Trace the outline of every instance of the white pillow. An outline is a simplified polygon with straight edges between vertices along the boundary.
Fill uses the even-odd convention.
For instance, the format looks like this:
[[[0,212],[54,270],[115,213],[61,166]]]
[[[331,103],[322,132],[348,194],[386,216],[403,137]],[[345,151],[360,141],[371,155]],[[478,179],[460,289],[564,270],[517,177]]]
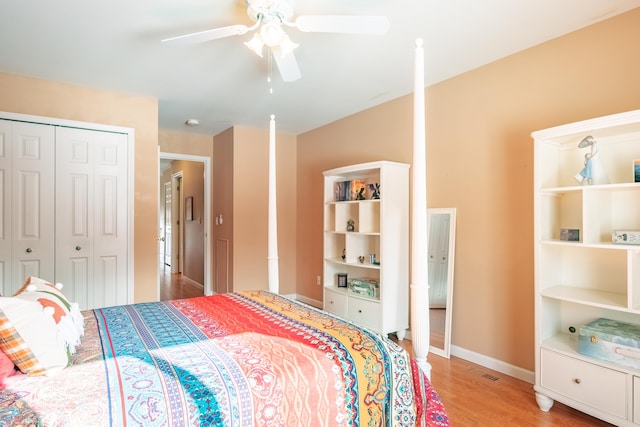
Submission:
[[[37,302],[11,297],[0,297],[0,348],[23,373],[32,376],[54,374],[67,366],[69,360],[66,345],[58,340],[56,325],[50,310],[46,310]]]
[[[58,340],[66,344],[70,354],[75,354],[77,345],[81,344],[81,338],[84,334],[84,319],[80,311],[78,304],[70,302],[62,292],[63,285],[59,283],[55,285],[42,279],[32,276],[30,276],[19,290],[13,296],[17,298],[38,302],[46,310],[53,311],[53,318],[57,327],[57,336]]]

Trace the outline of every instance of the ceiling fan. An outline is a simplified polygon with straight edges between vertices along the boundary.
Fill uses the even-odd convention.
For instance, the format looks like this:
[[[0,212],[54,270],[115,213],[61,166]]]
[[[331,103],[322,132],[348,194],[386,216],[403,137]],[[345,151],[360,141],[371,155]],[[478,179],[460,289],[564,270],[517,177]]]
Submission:
[[[270,50],[284,82],[297,81],[301,76],[293,51],[299,45],[291,41],[282,26],[292,27],[304,32],[314,32],[383,35],[388,31],[389,23],[386,16],[312,15],[298,16],[295,20],[291,21],[293,14],[293,0],[246,0],[248,17],[256,23],[250,26],[239,24],[183,35],[162,40],[164,45],[177,46],[203,42],[231,36],[240,35],[256,30],[252,39],[244,44],[262,58],[264,45]]]

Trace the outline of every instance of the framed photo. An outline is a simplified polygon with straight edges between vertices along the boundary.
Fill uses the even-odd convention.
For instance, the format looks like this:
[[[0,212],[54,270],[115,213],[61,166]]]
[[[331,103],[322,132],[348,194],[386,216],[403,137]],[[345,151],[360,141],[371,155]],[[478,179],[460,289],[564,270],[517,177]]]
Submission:
[[[337,278],[337,287],[344,288],[348,287],[347,286],[347,273],[338,273],[336,274]]]
[[[188,221],[192,221],[193,219],[193,197],[187,197],[185,200],[185,220]]]
[[[365,192],[366,188],[366,184],[365,180],[360,179],[356,179],[351,181],[350,190],[350,200],[366,200]]]

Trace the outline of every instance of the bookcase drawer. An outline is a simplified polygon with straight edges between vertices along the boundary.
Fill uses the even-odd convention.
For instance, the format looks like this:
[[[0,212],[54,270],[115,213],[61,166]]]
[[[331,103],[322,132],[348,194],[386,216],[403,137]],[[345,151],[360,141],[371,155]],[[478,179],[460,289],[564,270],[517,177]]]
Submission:
[[[626,384],[626,374],[618,371],[580,360],[543,348],[541,348],[541,385],[565,396],[621,418],[626,418],[627,393]]]
[[[336,292],[330,291],[332,290],[325,289],[324,298],[324,310],[340,317],[345,318],[347,317],[347,297],[344,293]]]
[[[361,325],[375,330],[379,330],[379,326],[380,306],[377,302],[365,300],[350,296],[348,300],[348,318],[353,321]]]

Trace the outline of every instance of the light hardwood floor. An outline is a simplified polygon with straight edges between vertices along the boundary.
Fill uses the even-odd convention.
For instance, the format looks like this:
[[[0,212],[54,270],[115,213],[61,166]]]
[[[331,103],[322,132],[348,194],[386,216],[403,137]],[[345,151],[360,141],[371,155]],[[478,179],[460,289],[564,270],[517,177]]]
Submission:
[[[428,359],[432,366],[431,381],[444,403],[452,426],[472,427],[477,426],[565,426],[585,427],[594,426],[612,426],[610,424],[584,414],[556,401],[548,413],[540,411],[536,403],[532,384],[520,380],[453,356],[449,359],[430,354]],[[411,341],[403,340],[399,343],[411,352]]]
[[[160,281],[160,300],[164,301],[169,300],[195,297],[204,295],[204,290],[202,286],[195,285],[190,281],[184,279],[181,273],[177,273],[171,274],[169,266],[164,266],[162,263],[159,271]]]

